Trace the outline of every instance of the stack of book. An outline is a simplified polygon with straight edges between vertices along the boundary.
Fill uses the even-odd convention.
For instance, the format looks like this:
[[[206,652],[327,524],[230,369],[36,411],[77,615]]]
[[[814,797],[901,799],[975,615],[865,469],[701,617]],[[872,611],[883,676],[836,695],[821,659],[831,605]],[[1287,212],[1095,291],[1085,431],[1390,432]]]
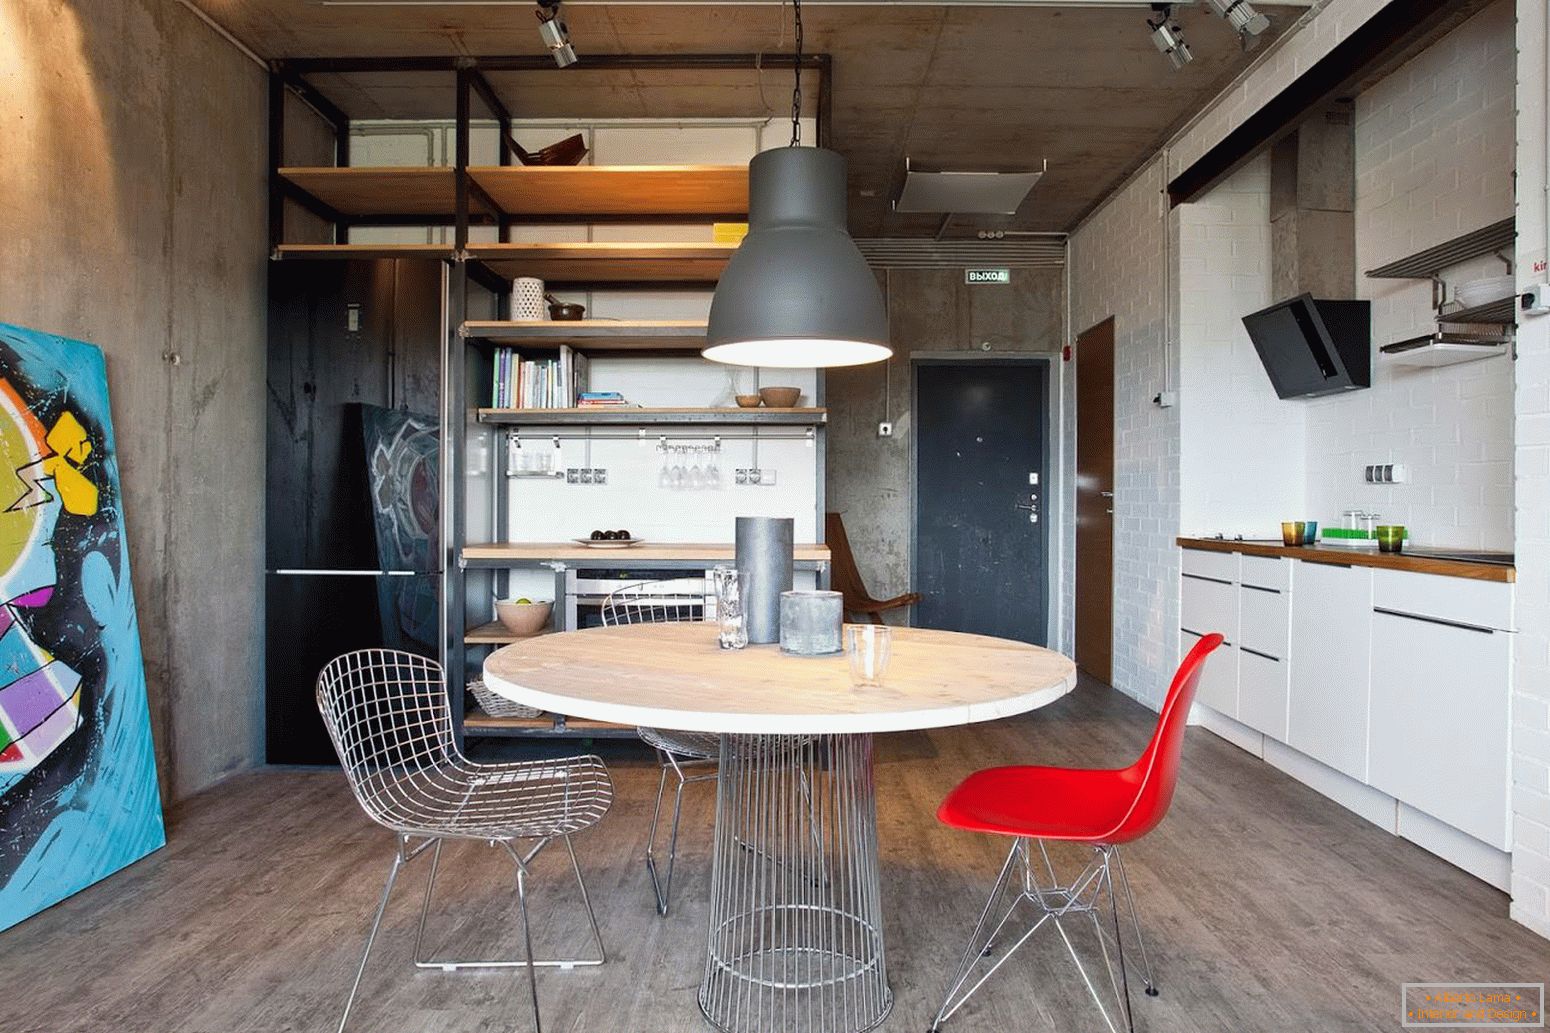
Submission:
[[[614,391],[585,391],[578,394],[577,407],[621,407],[629,404],[620,392]]]
[[[534,360],[524,359],[513,348],[496,348],[493,360],[491,406],[498,409],[566,408],[575,406],[583,395],[587,394],[588,359],[567,346],[561,346],[558,357]]]

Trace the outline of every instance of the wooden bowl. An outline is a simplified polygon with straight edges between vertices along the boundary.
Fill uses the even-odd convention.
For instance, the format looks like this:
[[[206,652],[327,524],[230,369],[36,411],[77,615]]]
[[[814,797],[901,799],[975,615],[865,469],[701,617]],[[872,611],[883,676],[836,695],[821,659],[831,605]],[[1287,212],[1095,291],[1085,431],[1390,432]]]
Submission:
[[[538,601],[523,603],[514,600],[495,600],[496,617],[500,624],[513,634],[522,637],[535,635],[543,631],[548,627],[552,609],[552,602]]]
[[[551,321],[581,321],[584,317],[586,307],[578,303],[550,303],[548,309]]]
[[[772,408],[794,408],[802,395],[800,387],[780,386],[762,387],[758,393],[765,406]]]
[[[761,403],[761,398],[759,394],[738,394],[734,396],[737,406],[744,408],[751,408],[758,407]]]

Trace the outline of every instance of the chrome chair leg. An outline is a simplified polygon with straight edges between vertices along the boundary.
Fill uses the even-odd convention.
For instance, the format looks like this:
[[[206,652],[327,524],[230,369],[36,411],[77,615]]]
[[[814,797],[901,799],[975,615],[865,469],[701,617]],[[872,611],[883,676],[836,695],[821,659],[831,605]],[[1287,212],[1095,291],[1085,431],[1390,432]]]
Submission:
[[[527,873],[526,867],[519,858],[517,865],[517,880],[518,900],[527,964],[527,970],[533,1019],[534,1033],[542,1033],[542,1028],[536,980],[537,963],[534,955],[527,903],[526,883]]]
[[[388,903],[398,875],[405,862],[404,854],[401,847],[396,851],[366,942],[353,984],[350,990],[338,1028],[337,1033],[344,1033],[349,1016],[360,985]]]
[[[1110,907],[1110,916],[1115,938],[1119,974],[1120,996],[1123,1003],[1126,1022],[1130,1033],[1135,1031],[1134,1018],[1129,990],[1127,970],[1119,916],[1118,895],[1113,874],[1114,851],[1112,847],[1104,850],[1105,878]],[[1107,951],[1104,957],[1107,963]]]
[[[568,835],[564,838],[583,904],[598,952],[597,958],[542,959],[530,962],[531,953],[521,960],[477,960],[425,958],[422,953],[422,944],[439,864],[440,840],[432,854],[432,864],[426,888],[413,951],[414,964],[417,968],[453,972],[465,969],[538,968],[554,968],[565,969],[600,966],[606,962],[606,954],[598,924]],[[508,843],[500,842],[520,870],[526,872],[532,861],[552,840],[540,840],[526,855],[519,855]]]
[[[1157,997],[1160,992],[1155,982],[1141,927],[1139,916],[1119,848],[1111,847],[1114,864],[1132,921],[1141,958],[1143,978],[1146,996]]]
[[[656,901],[657,913],[665,917],[669,911],[672,879],[676,861],[676,851],[681,815],[683,792],[687,781],[682,772],[678,771],[678,782],[676,787],[668,845],[668,853],[665,877],[659,872],[654,855],[657,822],[654,818],[647,854],[646,863]],[[663,778],[665,782],[667,768],[663,768]],[[659,792],[658,810],[661,797]]]

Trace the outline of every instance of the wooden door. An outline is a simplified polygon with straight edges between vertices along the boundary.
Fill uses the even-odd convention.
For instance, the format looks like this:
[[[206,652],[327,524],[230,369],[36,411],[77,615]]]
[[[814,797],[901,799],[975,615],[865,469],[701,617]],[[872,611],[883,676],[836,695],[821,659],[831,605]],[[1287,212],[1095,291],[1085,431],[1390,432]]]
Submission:
[[[1082,671],[1108,684],[1112,676],[1113,590],[1114,325],[1112,317],[1080,334],[1076,343],[1077,469],[1076,514],[1075,662]]]

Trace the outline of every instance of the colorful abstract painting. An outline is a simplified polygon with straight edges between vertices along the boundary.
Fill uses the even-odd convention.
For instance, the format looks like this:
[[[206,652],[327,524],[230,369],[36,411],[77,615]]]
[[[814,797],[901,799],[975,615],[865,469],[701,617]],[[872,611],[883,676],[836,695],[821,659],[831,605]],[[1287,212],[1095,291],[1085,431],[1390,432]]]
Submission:
[[[104,361],[100,349],[88,344],[0,323],[0,652],[0,930],[10,926],[158,849],[165,842],[136,612],[131,583]]]
[[[382,570],[432,573],[437,569],[439,534],[439,430],[436,418],[404,410],[362,405],[362,419],[379,563]],[[439,636],[437,587],[433,577],[390,576],[378,579],[383,645],[436,657]]]

